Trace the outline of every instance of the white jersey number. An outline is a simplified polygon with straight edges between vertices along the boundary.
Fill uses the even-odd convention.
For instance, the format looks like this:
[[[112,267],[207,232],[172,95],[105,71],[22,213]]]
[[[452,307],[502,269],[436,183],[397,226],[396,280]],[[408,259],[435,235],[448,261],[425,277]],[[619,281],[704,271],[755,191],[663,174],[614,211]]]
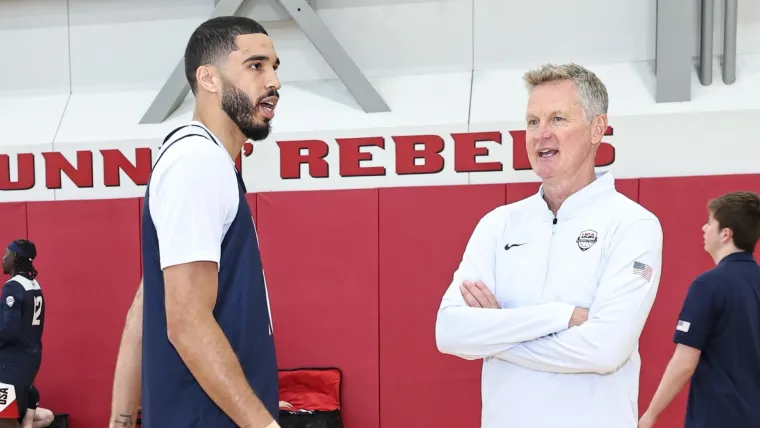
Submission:
[[[43,302],[43,297],[41,296],[35,296],[34,299],[34,312],[33,316],[32,325],[40,325],[41,321],[40,322],[40,317],[42,312]]]

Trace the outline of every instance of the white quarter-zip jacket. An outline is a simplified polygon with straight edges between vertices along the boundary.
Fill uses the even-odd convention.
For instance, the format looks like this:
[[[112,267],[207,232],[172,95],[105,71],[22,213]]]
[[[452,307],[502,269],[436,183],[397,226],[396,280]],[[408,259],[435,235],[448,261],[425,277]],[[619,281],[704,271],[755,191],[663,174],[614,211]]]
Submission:
[[[466,247],[463,258],[443,299],[437,316],[436,341],[441,352],[467,359],[483,359],[481,428],[637,428],[640,361],[638,340],[654,301],[660,278],[663,236],[659,220],[643,207],[616,191],[612,173],[599,173],[595,181],[570,197],[563,203],[555,218],[543,198],[543,188],[529,198],[497,208],[484,216],[477,225]],[[466,280],[481,280],[493,292],[501,309],[468,308],[459,288]],[[575,307],[590,308],[589,319],[580,326],[567,328]]]

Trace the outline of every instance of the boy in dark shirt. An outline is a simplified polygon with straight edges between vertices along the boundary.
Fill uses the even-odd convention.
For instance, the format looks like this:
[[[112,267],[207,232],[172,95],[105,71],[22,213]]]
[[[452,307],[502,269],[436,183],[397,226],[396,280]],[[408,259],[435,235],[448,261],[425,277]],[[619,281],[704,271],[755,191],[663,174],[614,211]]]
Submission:
[[[653,426],[658,416],[681,390],[687,381],[691,379],[685,424],[685,428],[760,428],[760,320],[760,267],[752,256],[760,235],[760,196],[749,192],[734,192],[717,198],[708,204],[709,220],[703,227],[705,249],[716,263],[715,267],[696,278],[690,287],[677,323],[674,339],[677,347],[648,409],[640,420],[639,428],[649,428]]]

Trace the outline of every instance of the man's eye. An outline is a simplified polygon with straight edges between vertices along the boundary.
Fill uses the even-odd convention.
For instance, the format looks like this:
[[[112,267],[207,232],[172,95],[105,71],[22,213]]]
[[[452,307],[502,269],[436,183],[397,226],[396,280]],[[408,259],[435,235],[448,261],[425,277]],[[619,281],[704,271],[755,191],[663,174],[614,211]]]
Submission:
[[[259,63],[253,63],[251,67],[255,69],[259,69],[263,66]]]

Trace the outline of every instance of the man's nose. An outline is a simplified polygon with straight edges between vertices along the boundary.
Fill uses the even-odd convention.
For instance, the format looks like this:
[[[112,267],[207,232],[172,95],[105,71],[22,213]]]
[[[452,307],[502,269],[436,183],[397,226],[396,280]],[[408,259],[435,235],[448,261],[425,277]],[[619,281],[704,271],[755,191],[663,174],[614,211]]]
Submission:
[[[544,140],[549,138],[553,135],[551,130],[550,127],[544,124],[540,124],[538,127],[537,132],[537,136],[540,140]]]
[[[267,74],[266,81],[266,87],[269,89],[273,89],[279,91],[281,87],[281,84],[277,75],[276,71],[273,70]]]

